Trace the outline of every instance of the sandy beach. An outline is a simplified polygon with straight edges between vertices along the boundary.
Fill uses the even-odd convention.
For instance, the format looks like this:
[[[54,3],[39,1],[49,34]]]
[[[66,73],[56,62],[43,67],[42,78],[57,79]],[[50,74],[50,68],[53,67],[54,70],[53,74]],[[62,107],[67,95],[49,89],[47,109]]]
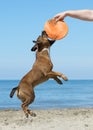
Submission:
[[[93,109],[85,109],[81,108],[79,109],[64,109],[52,110],[54,109],[46,110],[32,110],[38,115],[35,117],[30,117],[27,119],[24,114],[22,110],[0,110],[0,130],[93,130]]]

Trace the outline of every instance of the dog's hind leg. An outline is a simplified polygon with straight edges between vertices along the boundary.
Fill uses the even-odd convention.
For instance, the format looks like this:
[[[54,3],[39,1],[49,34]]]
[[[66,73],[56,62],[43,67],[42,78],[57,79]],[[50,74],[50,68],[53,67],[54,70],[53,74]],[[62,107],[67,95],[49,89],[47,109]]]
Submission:
[[[34,89],[30,96],[25,93],[25,100],[24,100],[22,105],[21,106],[27,118],[28,118],[29,115],[34,116],[36,116],[36,114],[32,112],[32,111],[28,109],[29,104],[31,104],[34,100],[35,98]]]

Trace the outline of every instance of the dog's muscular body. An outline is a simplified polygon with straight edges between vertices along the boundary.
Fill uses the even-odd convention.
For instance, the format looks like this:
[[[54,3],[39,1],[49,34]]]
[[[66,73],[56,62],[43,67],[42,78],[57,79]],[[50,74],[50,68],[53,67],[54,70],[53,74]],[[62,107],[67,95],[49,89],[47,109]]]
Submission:
[[[28,105],[31,104],[34,100],[35,96],[34,91],[34,87],[39,84],[46,81],[50,78],[53,78],[57,83],[62,84],[62,81],[57,77],[60,77],[64,79],[65,80],[67,80],[67,78],[64,74],[57,72],[52,71],[53,65],[51,61],[49,51],[50,51],[50,47],[54,42],[53,40],[49,40],[46,33],[44,32],[42,32],[42,35],[38,37],[37,41],[32,41],[36,43],[35,44],[33,48],[30,50],[35,51],[36,51],[36,60],[33,66],[31,71],[30,71],[23,77],[18,86],[18,87],[13,88],[10,94],[10,97],[14,97],[13,96],[15,92],[16,91],[17,91],[17,95],[19,99],[23,102],[22,106],[23,110],[26,115],[27,118],[29,114],[33,116],[35,116],[35,114],[31,111],[28,109]]]

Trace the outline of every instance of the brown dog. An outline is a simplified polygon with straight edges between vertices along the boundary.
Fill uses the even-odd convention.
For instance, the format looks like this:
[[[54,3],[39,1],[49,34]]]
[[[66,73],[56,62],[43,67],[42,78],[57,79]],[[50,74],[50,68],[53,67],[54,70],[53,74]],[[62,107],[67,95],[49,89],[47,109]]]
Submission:
[[[30,113],[31,116],[35,116],[35,114],[33,112],[28,109],[28,105],[31,104],[34,100],[35,96],[34,91],[34,87],[39,84],[48,80],[49,78],[53,78],[57,83],[62,84],[62,81],[57,77],[60,77],[64,79],[65,80],[67,80],[67,78],[64,74],[57,72],[52,71],[53,65],[50,58],[49,51],[50,47],[55,41],[53,40],[49,40],[45,31],[43,31],[41,36],[38,37],[37,41],[32,41],[36,43],[35,44],[33,48],[30,50],[35,51],[36,51],[36,60],[32,68],[32,70],[27,73],[21,80],[18,86],[18,87],[13,88],[10,94],[10,97],[14,97],[13,96],[16,90],[17,92],[17,97],[23,102],[22,104],[22,108],[24,112],[26,115],[27,118]]]

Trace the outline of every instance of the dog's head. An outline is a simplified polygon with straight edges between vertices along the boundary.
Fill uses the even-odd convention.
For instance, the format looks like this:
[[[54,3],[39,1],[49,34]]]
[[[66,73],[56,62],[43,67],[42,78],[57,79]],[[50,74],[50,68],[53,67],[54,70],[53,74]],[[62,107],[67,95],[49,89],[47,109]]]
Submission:
[[[48,39],[48,37],[45,31],[43,31],[41,35],[38,37],[36,41],[32,41],[36,44],[32,47],[31,51],[35,51],[38,50],[39,52],[43,50],[45,48],[49,48],[55,41],[56,40],[52,40]]]

